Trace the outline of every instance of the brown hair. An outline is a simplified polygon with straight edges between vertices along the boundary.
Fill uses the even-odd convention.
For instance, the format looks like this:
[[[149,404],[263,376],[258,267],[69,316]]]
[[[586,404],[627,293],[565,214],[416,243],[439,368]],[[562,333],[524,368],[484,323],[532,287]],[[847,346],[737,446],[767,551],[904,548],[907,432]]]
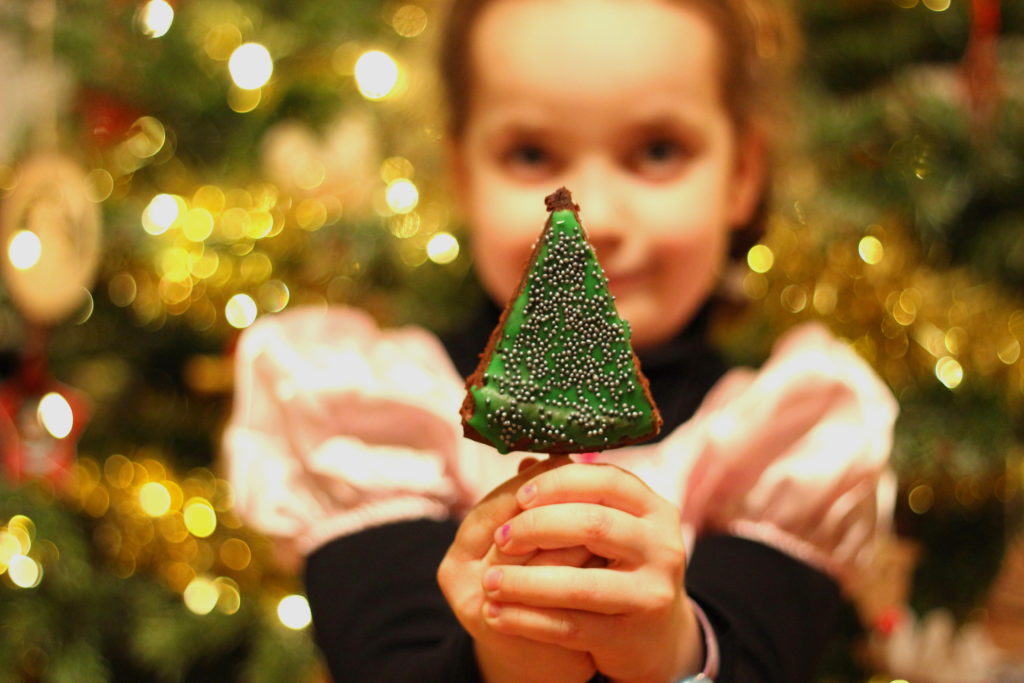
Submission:
[[[715,28],[723,48],[720,68],[726,107],[738,131],[759,130],[766,141],[770,169],[775,150],[770,142],[776,138],[786,116],[785,108],[793,67],[800,43],[796,22],[785,0],[671,0],[700,10]],[[448,104],[448,134],[458,140],[464,132],[469,110],[471,87],[473,79],[471,60],[467,57],[473,25],[479,14],[493,0],[452,0],[449,16],[440,44],[440,74]],[[733,258],[741,257],[763,234],[770,192],[766,187],[751,223],[734,232],[729,254]]]

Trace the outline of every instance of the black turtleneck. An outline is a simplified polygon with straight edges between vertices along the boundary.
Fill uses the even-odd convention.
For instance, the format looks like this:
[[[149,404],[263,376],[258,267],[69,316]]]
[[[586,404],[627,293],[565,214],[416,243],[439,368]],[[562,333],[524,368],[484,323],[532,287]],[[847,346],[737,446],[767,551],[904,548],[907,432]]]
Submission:
[[[458,521],[417,520],[389,524],[333,540],[308,556],[304,578],[313,616],[315,637],[336,683],[483,683],[476,666],[471,639],[454,617],[436,584],[436,570],[458,528]],[[838,588],[829,578],[804,564],[767,546],[731,536],[716,535],[699,538],[687,566],[686,592],[702,606],[714,628],[722,659],[717,683],[799,683],[813,680],[817,663],[836,624],[840,602]],[[707,342],[708,312],[705,307],[679,335],[658,346],[637,352],[664,421],[660,439],[691,417],[709,390],[727,369],[723,361]],[[490,304],[458,331],[441,338],[458,371],[465,377],[472,373],[501,312]]]

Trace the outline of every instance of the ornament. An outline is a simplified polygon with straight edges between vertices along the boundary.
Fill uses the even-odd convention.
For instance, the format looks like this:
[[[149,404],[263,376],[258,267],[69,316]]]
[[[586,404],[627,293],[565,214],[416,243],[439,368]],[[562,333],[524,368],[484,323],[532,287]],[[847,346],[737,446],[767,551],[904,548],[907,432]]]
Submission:
[[[31,328],[24,356],[17,375],[11,380],[0,386],[0,456],[6,476],[13,481],[44,479],[56,484],[63,483],[75,458],[77,443],[86,425],[89,411],[87,399],[80,392],[53,379],[46,370],[44,350],[46,332],[41,328]]]
[[[21,166],[19,182],[5,199],[0,214],[0,242],[3,246],[1,274],[15,304],[28,319],[38,324],[53,324],[75,311],[84,301],[93,282],[100,256],[100,214],[97,206],[89,198],[86,176],[77,165],[65,157],[48,153],[32,157]]]
[[[52,111],[61,109],[66,98],[70,80],[64,71],[45,64],[27,60],[14,45],[7,41],[0,39],[0,83],[4,84],[3,105],[0,109],[0,164],[8,163],[21,138],[31,126],[50,119]]]

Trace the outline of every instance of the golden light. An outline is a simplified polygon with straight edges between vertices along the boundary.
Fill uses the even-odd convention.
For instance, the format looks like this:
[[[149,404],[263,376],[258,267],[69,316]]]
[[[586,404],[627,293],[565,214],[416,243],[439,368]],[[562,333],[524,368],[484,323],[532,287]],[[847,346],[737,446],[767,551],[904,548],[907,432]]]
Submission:
[[[273,60],[267,48],[258,43],[246,43],[241,45],[233,51],[228,61],[229,72],[235,85],[245,90],[252,90],[259,89],[267,83],[273,74]]]
[[[97,203],[101,202],[108,198],[112,192],[114,184],[112,175],[106,170],[101,168],[91,170],[86,179],[87,185],[87,194],[90,201]]]
[[[125,142],[125,146],[132,155],[140,159],[145,159],[153,156],[158,153],[166,141],[166,131],[162,123],[156,118],[149,116],[145,116],[136,120],[129,129],[130,136]]]
[[[923,0],[923,4],[929,9],[936,12],[941,12],[947,10],[951,5],[951,0]]]
[[[428,21],[428,16],[425,10],[417,5],[411,4],[399,6],[392,16],[391,20],[391,24],[396,33],[401,36],[409,38],[414,37],[422,33],[426,28]]]
[[[217,524],[216,514],[209,502],[202,498],[197,497],[189,500],[185,505],[183,516],[185,525],[189,532],[198,537],[204,538],[212,534],[216,528]]]
[[[214,585],[218,592],[217,608],[222,612],[226,614],[234,614],[239,610],[241,602],[241,595],[237,583],[229,577],[219,577],[213,580]]]
[[[303,595],[293,594],[282,598],[278,605],[277,610],[278,617],[283,625],[294,630],[300,630],[307,627],[312,621],[310,608],[307,600]]]
[[[29,557],[24,555],[14,555],[10,560],[8,564],[8,575],[13,583],[17,586],[23,588],[32,588],[36,586],[40,583],[42,576],[42,569],[36,561]]]
[[[144,5],[141,11],[140,19],[142,26],[142,31],[147,37],[158,38],[163,36],[169,31],[174,19],[174,9],[164,0],[151,0]]]
[[[219,553],[220,558],[223,563],[232,570],[239,571],[243,570],[250,564],[252,555],[249,546],[242,540],[236,538],[232,538],[227,540],[220,546]]]
[[[403,214],[411,212],[417,206],[419,195],[416,185],[410,180],[405,178],[398,178],[389,183],[386,190],[385,197],[386,202],[390,210],[399,214]]]
[[[182,234],[189,240],[195,242],[202,242],[212,234],[214,225],[214,219],[211,213],[205,208],[192,208],[187,212],[182,223]]]
[[[240,88],[236,86],[232,86],[229,90],[227,97],[228,104],[231,109],[238,113],[247,113],[253,111],[260,104],[262,97],[262,89],[256,89],[249,90]]]
[[[40,423],[47,432],[55,438],[60,439],[66,437],[72,430],[74,418],[70,404],[61,394],[54,392],[49,392],[40,399],[37,409],[37,417]]]
[[[225,316],[229,324],[236,328],[241,329],[249,327],[255,320],[257,316],[257,307],[255,302],[249,295],[243,294],[237,294],[231,297],[225,306]]]
[[[757,273],[766,273],[773,267],[774,261],[774,255],[770,248],[762,244],[758,244],[750,248],[747,255],[747,262],[751,270]]]
[[[1007,365],[1012,365],[1021,357],[1021,343],[1016,339],[1011,337],[1003,342],[998,348],[997,355],[1000,361]]]
[[[862,260],[869,265],[874,265],[880,262],[884,255],[884,249],[882,243],[878,238],[869,235],[861,239],[858,245],[858,252]]]
[[[354,72],[357,88],[364,97],[371,100],[379,100],[388,96],[394,89],[398,81],[399,69],[394,59],[384,52],[374,50],[362,54],[356,62]]]
[[[935,367],[935,374],[939,381],[949,389],[953,389],[960,385],[962,381],[964,373],[961,364],[954,358],[950,356],[944,356],[937,361]]]
[[[171,504],[171,496],[169,491],[163,484],[156,482],[149,482],[141,487],[139,491],[139,502],[140,506],[145,513],[152,517],[160,517],[169,511]]]
[[[142,216],[142,224],[145,231],[152,235],[158,235],[167,231],[179,217],[184,202],[173,195],[161,193],[154,196],[144,210]]]
[[[460,250],[459,244],[456,238],[448,232],[439,232],[432,236],[427,245],[427,254],[429,259],[434,262],[442,265],[450,263],[456,259]]]
[[[274,313],[283,310],[287,305],[290,299],[290,291],[286,284],[279,280],[270,280],[261,286],[258,293],[261,305],[266,311]]]
[[[22,547],[21,543],[17,537],[6,530],[0,530],[0,568],[5,569],[14,557],[21,555],[25,552]]]
[[[219,591],[217,585],[206,577],[195,577],[186,587],[183,593],[183,599],[186,606],[189,610],[198,615],[209,614],[217,604],[219,597]]]
[[[27,230],[19,230],[11,236],[8,246],[8,257],[12,265],[19,270],[28,270],[37,264],[41,256],[42,246],[40,239],[34,232]]]

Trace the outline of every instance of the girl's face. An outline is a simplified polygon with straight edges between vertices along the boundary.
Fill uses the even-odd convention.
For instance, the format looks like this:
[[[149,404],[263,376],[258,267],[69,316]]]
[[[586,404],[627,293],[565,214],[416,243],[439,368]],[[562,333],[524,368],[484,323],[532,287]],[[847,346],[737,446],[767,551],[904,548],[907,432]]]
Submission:
[[[565,184],[581,208],[581,218],[607,275],[621,315],[630,322],[638,348],[668,339],[688,321],[711,292],[726,256],[730,230],[749,220],[761,192],[761,147],[751,134],[740,139],[724,104],[716,34],[710,22],[695,9],[667,0],[494,0],[477,16],[469,47],[473,79],[465,133],[452,144],[456,186],[471,227],[475,265],[486,290],[501,304],[513,294],[534,241],[539,236],[545,215],[543,197]]]

